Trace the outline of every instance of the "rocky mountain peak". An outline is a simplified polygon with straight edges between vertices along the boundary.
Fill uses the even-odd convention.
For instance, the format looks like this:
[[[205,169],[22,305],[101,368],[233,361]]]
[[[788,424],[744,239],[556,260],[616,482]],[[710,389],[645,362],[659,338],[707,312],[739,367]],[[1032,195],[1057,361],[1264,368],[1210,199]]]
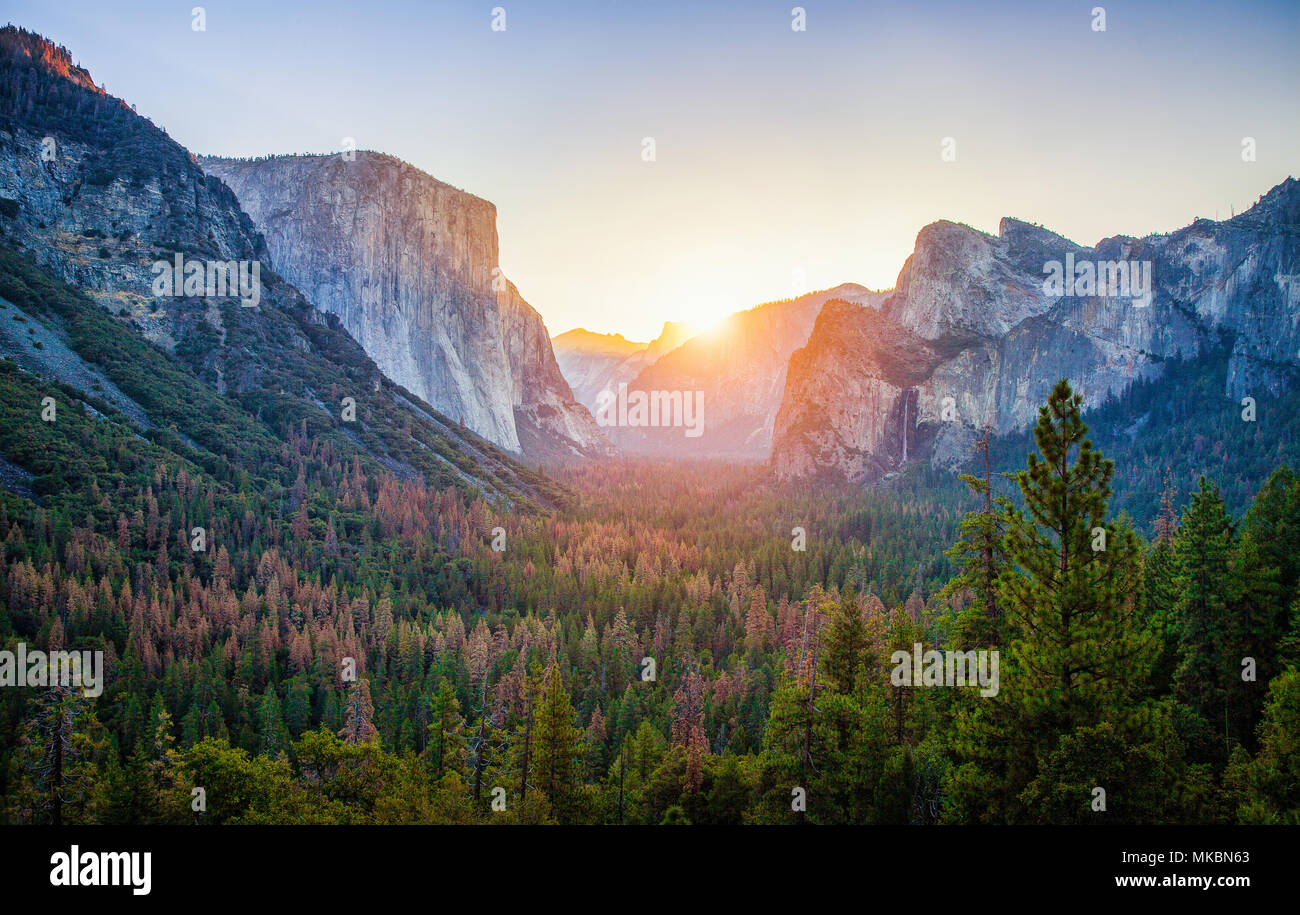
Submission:
[[[1001,433],[1026,428],[1055,379],[1068,377],[1092,409],[1136,382],[1160,376],[1170,362],[1230,346],[1224,395],[1236,399],[1281,389],[1300,373],[1300,330],[1293,317],[1300,312],[1300,234],[1296,230],[1300,185],[1289,177],[1244,214],[1223,222],[1201,220],[1167,235],[1109,237],[1091,249],[1021,220],[1003,219],[996,238],[947,220],[924,227],[880,318],[866,310],[827,305],[806,346],[792,357],[773,445],[773,469],[784,478],[827,473],[856,480],[881,475],[922,456],[944,465],[965,459],[975,430],[988,426]],[[1053,261],[1093,275],[1088,284],[1050,295],[1044,285],[1045,266]],[[1138,276],[1145,291],[1127,283]]]
[[[1252,207],[1227,222],[1240,225],[1254,221],[1261,221],[1276,225],[1295,225],[1300,222],[1300,181],[1290,175],[1286,180],[1278,184],[1261,197]]]
[[[917,236],[916,247],[899,274],[895,292],[884,307],[891,318],[924,339],[948,346],[959,346],[975,338],[1001,336],[1018,322],[1047,310],[1048,305],[1041,291],[1041,273],[1036,277],[1007,253],[1010,242],[994,237],[963,224],[940,220],[923,228]]]
[[[105,90],[95,84],[88,70],[74,63],[70,52],[66,47],[58,46],[36,33],[11,25],[0,28],[0,54],[24,61],[46,75],[66,80],[76,86],[102,96],[106,95]]]
[[[690,322],[666,321],[661,332],[647,347],[647,357],[648,363],[653,361],[665,354],[674,350],[698,334],[698,329]]]
[[[96,88],[87,71],[72,66],[68,54],[10,28],[0,32],[0,225],[7,271],[39,285],[12,284],[24,306],[51,319],[38,345],[6,346],[23,369],[51,377],[91,398],[108,395],[127,422],[142,430],[172,428],[171,442],[204,464],[218,458],[257,476],[308,439],[346,467],[358,460],[397,479],[472,488],[495,500],[530,499],[541,492],[523,479],[533,474],[488,442],[415,401],[384,376],[336,317],[315,308],[299,289],[274,270],[265,240],[222,179],[204,173],[191,153],[122,101]],[[159,288],[157,270],[184,262],[186,278]],[[241,289],[231,288],[232,273],[215,282],[216,269],[233,263]],[[206,275],[191,289],[189,268],[197,263]],[[244,278],[253,280],[245,297]]]

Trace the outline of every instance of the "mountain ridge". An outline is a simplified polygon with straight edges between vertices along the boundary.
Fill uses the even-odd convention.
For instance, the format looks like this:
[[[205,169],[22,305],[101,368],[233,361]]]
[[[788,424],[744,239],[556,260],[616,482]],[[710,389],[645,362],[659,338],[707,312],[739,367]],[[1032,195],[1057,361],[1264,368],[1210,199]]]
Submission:
[[[85,69],[67,78],[69,56],[36,34],[8,26],[0,31],[0,195],[0,243],[6,253],[6,299],[40,321],[99,376],[70,359],[43,361],[27,370],[45,372],[89,398],[102,401],[94,386],[106,379],[143,407],[142,435],[152,426],[171,430],[172,440],[214,455],[212,467],[231,466],[275,476],[286,470],[277,463],[289,439],[315,435],[337,457],[362,460],[370,469],[439,486],[471,487],[493,498],[523,505],[553,501],[562,491],[450,419],[410,408],[402,388],[388,381],[334,317],[315,309],[299,291],[273,271],[264,240],[227,185],[199,169],[192,155],[158,127],[94,85]],[[244,307],[234,290],[157,295],[158,265],[169,266],[174,256],[202,264],[252,262],[260,266],[254,306]]]
[[[1300,183],[1289,177],[1262,196],[1253,208],[1226,221],[1199,220],[1164,235],[1108,237],[1089,249],[1047,229],[1014,218],[1002,219],[997,237],[949,220],[929,224],[918,233],[916,248],[901,270],[896,290],[880,306],[879,341],[863,337],[869,318],[842,308],[819,332],[815,329],[787,378],[770,463],[778,480],[827,474],[851,480],[868,480],[902,466],[904,443],[913,443],[906,459],[927,458],[948,466],[963,460],[978,429],[988,427],[1000,435],[1026,428],[1055,378],[1069,377],[1091,410],[1138,381],[1159,375],[1166,360],[1189,358],[1218,345],[1224,333],[1233,339],[1224,397],[1240,398],[1274,392],[1289,382],[1300,355],[1300,283],[1291,280],[1300,269],[1297,218],[1300,214]],[[1120,263],[1154,278],[1147,298],[1099,288],[1050,294],[1046,282],[1052,264],[1070,264],[1096,272]],[[907,333],[925,341],[943,356],[924,379],[896,377],[878,369]],[[838,393],[819,379],[839,377],[876,405],[872,414],[836,406]],[[830,334],[855,334],[872,353],[850,358]]]
[[[630,383],[641,370],[696,335],[696,329],[687,322],[666,321],[659,335],[649,342],[629,341],[620,334],[599,334],[579,327],[552,338],[558,366],[573,390],[575,397],[594,414],[599,410],[599,399],[603,393],[617,391],[619,383]]]

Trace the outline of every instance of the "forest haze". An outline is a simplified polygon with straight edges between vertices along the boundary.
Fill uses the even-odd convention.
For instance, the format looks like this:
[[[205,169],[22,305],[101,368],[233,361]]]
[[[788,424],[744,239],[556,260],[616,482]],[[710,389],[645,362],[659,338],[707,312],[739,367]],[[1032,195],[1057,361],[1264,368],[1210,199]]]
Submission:
[[[875,488],[775,485],[761,465],[608,462],[560,473],[551,508],[404,480],[362,453],[343,454],[330,429],[264,408],[256,426],[266,445],[217,461],[180,429],[138,436],[115,408],[54,389],[59,421],[43,422],[34,407],[49,388],[5,361],[0,444],[30,470],[23,494],[0,492],[4,648],[102,650],[108,676],[98,699],[74,689],[0,690],[4,815],[10,823],[772,823],[1117,822],[1138,823],[1295,822],[1300,814],[1294,744],[1300,695],[1294,613],[1300,566],[1300,481],[1285,467],[1272,474],[1240,519],[1229,515],[1213,481],[1167,490],[1161,510],[1142,535],[1108,511],[1115,468],[1090,446],[1075,398],[1063,382],[1042,410],[1029,463],[993,467],[960,499],[956,480],[920,466]],[[82,348],[94,349],[96,307],[17,256],[5,257],[0,296],[84,333]],[[895,652],[999,651],[999,690],[897,685]],[[167,393],[180,426],[208,419],[191,404],[204,388],[183,380]],[[105,364],[128,392],[146,366],[129,346]],[[225,442],[230,432],[197,424],[193,433]]]
[[[1223,193],[1248,181],[1266,194],[1227,220],[1190,219],[1168,234],[1114,235],[1089,248],[1026,220],[1002,219],[994,235],[945,217],[918,231],[893,289],[780,286],[701,334],[670,320],[649,344],[604,335],[562,335],[559,358],[541,315],[502,271],[496,206],[396,157],[355,147],[334,153],[204,157],[110,94],[61,46],[16,25],[0,28],[0,826],[157,824],[1300,824],[1300,185],[1262,124],[1249,145],[1194,116],[1205,149],[1218,144]],[[903,218],[881,202],[853,203],[864,172],[923,208],[982,202],[946,215],[971,219],[1001,200],[969,162],[1022,169],[974,130],[889,120],[890,141],[849,142],[866,122],[733,83],[767,117],[801,112],[789,129],[753,136],[700,134],[692,114],[675,140],[614,80],[591,97],[616,99],[624,124],[593,175],[621,175],[619,194],[575,182],[532,182],[548,194],[558,185],[578,212],[597,202],[573,293],[599,296],[602,321],[634,307],[645,282],[625,270],[618,283],[599,279],[634,251],[647,272],[708,291],[755,280],[716,261],[732,248],[748,257],[752,226],[807,255],[846,243],[843,227]],[[562,237],[566,209],[531,195],[525,166],[576,154],[578,140],[555,141],[549,69],[515,71],[476,42],[535,40],[522,10],[502,36],[484,15],[470,38],[452,44],[495,78],[513,72],[548,129],[472,149]],[[822,12],[747,23],[762,45],[835,34]],[[1095,85],[1098,47],[1124,47],[1081,15],[1068,26]],[[1100,171],[1055,165],[1042,174],[1084,176],[1078,211],[1107,208],[1124,195],[1091,189]],[[665,216],[660,248],[627,216],[636,200]],[[783,221],[806,189],[835,204],[820,219]],[[682,201],[681,155],[696,143],[701,193]],[[707,63],[729,76],[745,55],[702,40]],[[1141,201],[1171,220],[1186,181]],[[205,7],[172,25],[196,44],[207,39]],[[872,145],[906,160],[896,175],[859,158]],[[82,830],[11,829],[33,847]],[[1070,291],[1044,283],[1044,264],[1071,263]],[[371,83],[362,97],[378,108],[409,87]],[[736,169],[777,152],[808,168]],[[305,47],[266,26],[248,46]],[[609,57],[563,45],[574,72]],[[189,842],[227,831],[131,830]],[[320,88],[295,78],[266,78],[264,92]],[[231,96],[191,107],[229,122]],[[766,51],[747,64],[777,71],[795,59]],[[985,843],[1010,871],[1024,862],[999,842]],[[939,67],[925,71],[944,102],[953,91]],[[679,97],[716,105],[707,90],[679,84]],[[213,38],[228,36],[228,11],[212,9]],[[469,36],[468,17],[447,19],[443,34]],[[378,57],[415,28],[390,29]],[[851,157],[844,181],[821,167]],[[863,91],[836,78],[831,99]],[[1047,156],[1081,153],[1052,139]],[[722,212],[733,231],[707,235]],[[862,55],[824,54],[835,68]]]

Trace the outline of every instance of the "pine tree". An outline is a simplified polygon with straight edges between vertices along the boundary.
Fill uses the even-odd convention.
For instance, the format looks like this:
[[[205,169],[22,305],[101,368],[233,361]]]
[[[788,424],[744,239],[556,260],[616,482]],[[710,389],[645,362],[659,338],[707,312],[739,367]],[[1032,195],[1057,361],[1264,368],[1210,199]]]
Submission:
[[[599,779],[604,773],[606,769],[606,741],[608,736],[606,726],[600,706],[598,704],[593,711],[588,727],[584,735],[584,744],[586,757],[587,773],[592,779]]]
[[[157,694],[152,709],[154,728],[145,769],[152,792],[146,803],[151,815],[158,817],[160,821],[182,823],[187,821],[183,814],[178,814],[175,801],[178,796],[178,784],[185,780],[181,756],[175,748],[172,719],[162,700],[161,694]]]
[[[868,663],[874,662],[873,649],[868,628],[856,600],[846,593],[831,611],[829,622],[822,635],[824,672],[827,683],[837,692],[848,695],[856,695],[860,686],[865,686]]]
[[[54,685],[43,690],[33,701],[33,714],[24,728],[15,760],[18,782],[11,794],[11,813],[16,822],[48,824],[56,826],[83,821],[83,814],[96,778],[94,742],[90,732],[95,725],[89,703],[77,687]]]
[[[467,741],[467,761],[473,801],[478,804],[484,796],[484,788],[489,786],[488,774],[506,754],[505,740],[501,730],[506,715],[501,707],[489,705],[485,677],[481,682],[477,704],[473,710],[477,722]]]
[[[1285,610],[1295,600],[1300,579],[1300,478],[1285,464],[1276,469],[1259,491],[1254,501],[1242,520],[1241,532],[1251,535],[1259,547],[1262,565],[1278,569],[1279,603],[1283,611],[1281,618],[1285,622]]]
[[[267,687],[260,702],[258,712],[259,751],[261,754],[273,759],[279,756],[287,747],[289,740],[287,729],[284,723],[279,700],[273,685],[268,683]]]
[[[1260,730],[1261,746],[1257,757],[1244,765],[1245,795],[1239,813],[1242,823],[1300,825],[1300,669],[1290,667],[1271,682]]]
[[[348,745],[369,742],[378,738],[378,733],[373,723],[374,710],[370,692],[368,679],[359,678],[351,683],[346,700],[345,725],[338,733]]]
[[[983,475],[959,474],[960,478],[983,502],[982,509],[965,514],[960,524],[960,539],[945,553],[959,563],[959,573],[948,582],[939,597],[949,599],[968,592],[974,597],[969,607],[959,615],[957,641],[964,646],[986,645],[992,647],[1002,643],[1006,635],[997,599],[997,581],[1008,564],[1004,545],[1005,529],[1004,520],[1011,506],[1008,499],[993,494],[989,455],[989,430],[976,444],[983,454]]]
[[[1197,715],[1193,732],[1187,734],[1194,757],[1221,766],[1226,763],[1229,750],[1226,739],[1228,673],[1225,669],[1224,643],[1228,636],[1233,603],[1232,563],[1236,540],[1233,523],[1228,516],[1217,486],[1202,476],[1182,519],[1182,523],[1174,544],[1180,596],[1175,612],[1179,636],[1179,661],[1174,677],[1174,695]]]
[[[1167,541],[1172,539],[1176,533],[1178,526],[1178,516],[1176,508],[1177,488],[1173,478],[1172,470],[1167,466],[1164,485],[1161,492],[1161,508],[1153,526],[1158,541]]]
[[[1143,594],[1145,622],[1157,645],[1157,654],[1154,661],[1149,685],[1152,694],[1163,695],[1170,691],[1179,656],[1179,630],[1176,613],[1179,596],[1177,580],[1177,566],[1172,537],[1160,536],[1147,552],[1143,564]]]
[[[571,804],[578,781],[577,759],[580,748],[581,733],[576,724],[576,714],[564,686],[558,664],[553,662],[545,676],[543,689],[534,714],[534,768],[537,786],[544,791],[556,818],[563,822],[572,814]]]
[[[772,627],[772,620],[767,608],[765,593],[763,588],[760,584],[753,590],[745,620],[746,638],[746,647],[752,653],[757,654],[762,652],[768,643]]]
[[[952,742],[956,763],[951,777],[948,820],[1028,823],[1048,815],[1039,799],[1054,791],[1053,803],[1084,811],[1090,798],[1071,787],[1067,797],[1058,796],[1068,774],[1061,767],[1101,772],[1107,743],[1096,737],[1097,729],[1126,744],[1161,747],[1169,741],[1151,730],[1159,715],[1138,714],[1137,700],[1145,684],[1154,645],[1135,615],[1141,580],[1138,538],[1127,525],[1104,520],[1114,466],[1091,447],[1081,415],[1081,401],[1064,379],[1054,387],[1033,431],[1039,452],[1028,456],[1027,469],[1014,474],[1025,508],[1005,511],[1007,567],[998,580],[998,594],[1014,639],[1001,660],[999,695],[971,700],[957,714]],[[1158,801],[1158,789],[1143,784],[1139,804]],[[1071,755],[1065,747],[1084,747],[1100,755],[1085,760]]]
[[[889,696],[891,721],[890,733],[893,743],[900,744],[906,742],[913,728],[915,719],[913,709],[917,702],[917,690],[913,685],[895,686],[891,684]],[[891,614],[888,637],[888,652],[891,656],[899,650],[912,654],[915,644],[923,641],[923,628],[900,606]]]
[[[687,757],[684,785],[685,790],[691,793],[699,792],[703,779],[703,759],[708,750],[708,745],[704,730],[704,682],[696,670],[690,670],[674,696],[671,735],[673,745],[684,747]]]
[[[438,692],[432,697],[428,740],[425,750],[434,778],[440,781],[447,772],[454,772],[463,777],[465,760],[468,751],[464,731],[464,721],[460,714],[458,701],[451,681],[443,679]]]
[[[1156,640],[1157,650],[1149,685],[1152,695],[1164,695],[1169,691],[1178,662],[1178,628],[1176,622],[1176,610],[1179,594],[1177,587],[1177,563],[1173,544],[1178,531],[1178,514],[1176,508],[1177,489],[1171,471],[1167,469],[1161,497],[1161,510],[1154,523],[1156,538],[1144,558],[1142,591],[1146,624]]]
[[[1140,587],[1140,548],[1135,534],[1126,524],[1105,522],[1106,504],[1112,493],[1113,463],[1094,450],[1081,417],[1082,400],[1064,379],[1057,383],[1041,411],[1033,434],[1041,455],[1029,454],[1026,469],[1014,474],[1026,507],[1006,513],[1008,565],[998,583],[1008,620],[1019,636],[1012,648],[1024,700],[1054,729],[1063,730],[1097,720],[1100,708],[1129,693],[1150,661],[1150,644],[1135,621],[1135,603]]]
[[[1226,737],[1230,744],[1241,744],[1253,753],[1257,749],[1256,730],[1262,715],[1267,686],[1284,665],[1282,643],[1285,622],[1277,568],[1265,565],[1262,547],[1248,530],[1239,537],[1231,568],[1232,615],[1227,622],[1225,638],[1220,646],[1220,664],[1226,687]]]
[[[526,804],[529,790],[534,787],[536,709],[540,705],[544,682],[539,663],[535,660],[524,677],[521,686],[521,706],[516,725],[510,739],[510,763],[517,775],[517,789],[520,806]],[[523,663],[525,659],[521,653],[519,661]]]

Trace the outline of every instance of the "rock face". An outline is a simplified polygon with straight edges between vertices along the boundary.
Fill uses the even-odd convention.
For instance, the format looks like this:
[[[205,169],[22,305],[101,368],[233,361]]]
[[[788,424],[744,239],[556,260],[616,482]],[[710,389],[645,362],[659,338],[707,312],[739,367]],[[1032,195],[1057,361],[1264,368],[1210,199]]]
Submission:
[[[921,449],[915,434],[906,442],[903,433],[918,408],[915,390],[943,359],[929,342],[876,311],[846,300],[828,301],[817,320],[809,345],[796,351],[790,359],[784,400],[776,419],[776,440],[771,457],[783,479],[813,476],[831,466],[851,480],[879,476],[902,460],[905,448],[913,456]]]
[[[1169,235],[1107,238],[1091,249],[1019,220],[1003,219],[997,238],[947,221],[924,227],[891,295],[875,310],[843,302],[829,302],[804,348],[793,355],[776,424],[771,463],[778,478],[787,479],[824,475],[857,480],[870,479],[921,457],[946,466],[964,460],[978,428],[1007,432],[1029,426],[1055,380],[1067,376],[1091,409],[1137,379],[1159,375],[1165,360],[1191,357],[1227,337],[1234,345],[1225,395],[1236,398],[1278,388],[1300,360],[1300,182],[1288,178],[1242,215],[1220,223],[1202,219]],[[1139,290],[1148,269],[1150,286]]]
[[[138,334],[167,352],[148,350],[171,376],[217,391],[219,408],[186,443],[234,461],[244,460],[255,446],[228,431],[248,427],[329,439],[331,451],[345,462],[363,456],[402,478],[424,478],[431,486],[467,485],[498,501],[545,500],[530,471],[452,419],[416,404],[379,370],[335,316],[313,307],[300,290],[274,271],[266,243],[226,183],[200,169],[195,157],[121,100],[106,94],[63,48],[13,26],[0,28],[0,244],[80,289],[118,323],[123,338]],[[11,332],[0,343],[23,369],[53,377],[115,407],[141,430],[172,425],[185,391],[123,393],[140,380],[135,363],[125,369],[110,341],[69,337],[66,327],[41,325],[19,349]],[[221,286],[159,292],[159,268],[179,257],[189,265],[243,262],[257,279],[255,302]],[[450,240],[456,276],[482,277],[487,254]],[[499,379],[509,429],[513,382],[507,371]],[[491,228],[491,205],[482,204],[483,213],[465,210]],[[355,414],[348,420],[341,413],[344,398],[351,398]],[[498,340],[502,332],[496,310],[491,309]]]
[[[711,330],[693,338],[644,368],[629,385],[628,392],[702,392],[703,416],[702,434],[687,438],[681,428],[615,427],[610,436],[626,452],[663,456],[714,456],[746,460],[765,460],[769,456],[775,419],[786,384],[786,371],[791,354],[806,343],[823,305],[832,300],[848,301],[868,310],[877,307],[886,295],[852,283],[735,313]]]
[[[125,104],[96,86],[87,71],[73,65],[68,52],[25,30],[0,29],[0,61],[6,83],[0,106],[0,199],[12,202],[12,214],[0,219],[7,245],[28,251],[36,261],[70,283],[85,289],[100,305],[137,323],[148,340],[171,350],[189,326],[192,309],[178,307],[187,300],[154,297],[152,263],[181,250],[197,258],[270,263],[265,244],[229,189],[197,168],[188,152]]]
[[[506,281],[506,287],[498,298],[501,315],[503,344],[510,373],[510,394],[516,429],[523,454],[531,458],[561,461],[573,458],[613,457],[616,451],[585,406],[575,401],[557,363],[547,330],[540,316],[519,294],[513,283]]]
[[[499,271],[495,207],[489,202],[452,187],[391,156],[359,151],[350,162],[342,156],[279,156],[255,160],[201,159],[203,168],[229,185],[264,236],[276,270],[302,289],[317,307],[336,315],[387,376],[499,446],[540,459],[604,455],[613,451],[587,411],[576,403],[557,366],[543,321]]]

